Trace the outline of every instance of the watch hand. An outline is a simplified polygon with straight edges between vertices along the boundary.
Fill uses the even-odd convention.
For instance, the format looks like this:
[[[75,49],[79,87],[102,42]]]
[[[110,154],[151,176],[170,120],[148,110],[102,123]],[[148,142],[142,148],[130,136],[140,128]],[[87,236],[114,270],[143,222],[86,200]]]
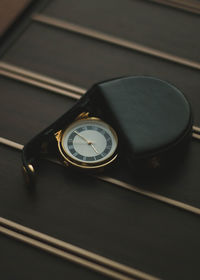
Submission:
[[[78,145],[86,145],[85,140],[84,142],[80,141],[74,141],[73,144]]]
[[[99,153],[96,149],[92,143],[90,143],[91,146],[96,153],[99,154]]]
[[[94,146],[92,142],[88,140],[77,132],[78,131],[74,131],[78,136],[88,143],[88,145],[92,145],[91,146],[96,153],[99,154],[99,153]]]
[[[91,145],[91,142],[89,141],[84,137],[78,133],[79,132],[74,131],[78,136],[88,143],[88,145]]]

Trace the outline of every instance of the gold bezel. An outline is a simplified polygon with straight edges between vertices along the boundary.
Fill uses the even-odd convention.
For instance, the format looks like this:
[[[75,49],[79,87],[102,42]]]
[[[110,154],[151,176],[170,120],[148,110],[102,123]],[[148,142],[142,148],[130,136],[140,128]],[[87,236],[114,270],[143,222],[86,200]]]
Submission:
[[[108,165],[116,159],[118,155],[117,153],[118,141],[118,137],[115,131],[110,125],[103,121],[99,118],[95,117],[88,117],[84,118],[80,118],[76,119],[67,127],[66,128],[59,131],[55,134],[57,140],[58,146],[59,151],[64,160],[64,164],[69,165],[70,165],[84,169],[95,169],[104,167]],[[109,128],[113,135],[116,141],[116,148],[112,155],[108,158],[106,160],[95,163],[91,163],[81,162],[72,158],[68,152],[65,149],[62,144],[63,138],[68,129],[75,123],[78,123],[86,120],[99,121],[103,123]]]

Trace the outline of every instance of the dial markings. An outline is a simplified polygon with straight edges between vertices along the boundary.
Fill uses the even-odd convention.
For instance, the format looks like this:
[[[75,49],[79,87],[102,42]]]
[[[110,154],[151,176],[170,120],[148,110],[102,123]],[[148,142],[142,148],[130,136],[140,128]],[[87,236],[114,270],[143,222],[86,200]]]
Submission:
[[[85,120],[79,120],[74,122],[65,132],[63,136],[62,144],[64,149],[67,153],[73,160],[87,164],[94,164],[102,162],[110,158],[114,153],[116,149],[117,145],[117,137],[115,133],[107,124],[98,119],[93,120],[87,119]]]

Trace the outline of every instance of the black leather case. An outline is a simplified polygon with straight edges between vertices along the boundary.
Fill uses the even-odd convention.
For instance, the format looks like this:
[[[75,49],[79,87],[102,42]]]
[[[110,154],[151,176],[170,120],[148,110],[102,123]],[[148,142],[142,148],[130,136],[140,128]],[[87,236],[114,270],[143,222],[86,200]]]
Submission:
[[[47,154],[53,152],[56,158],[56,151],[57,147],[54,134],[61,129],[67,127],[81,112],[90,112],[90,116],[97,116],[111,125],[117,132],[119,139],[119,153],[120,157],[127,160],[130,166],[134,165],[135,168],[139,169],[165,166],[168,161],[173,162],[183,154],[189,139],[191,138],[192,124],[193,122],[191,108],[184,95],[174,86],[166,82],[152,77],[137,76],[133,77],[125,77],[102,82],[95,85],[79,100],[75,106],[55,122],[29,142],[23,149],[23,164],[29,173],[28,163],[35,166],[38,159],[45,148]]]

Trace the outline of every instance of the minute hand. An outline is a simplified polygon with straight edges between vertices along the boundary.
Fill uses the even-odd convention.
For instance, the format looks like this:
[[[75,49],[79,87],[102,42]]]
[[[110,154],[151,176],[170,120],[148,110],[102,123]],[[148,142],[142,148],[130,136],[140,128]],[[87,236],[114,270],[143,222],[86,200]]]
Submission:
[[[92,142],[88,140],[77,132],[78,131],[74,131],[78,136],[88,143],[89,146],[90,144],[91,146]]]
[[[89,144],[98,155],[99,153],[94,146],[92,142],[88,140],[77,132],[78,131],[74,131],[78,136],[88,143],[88,146]]]

